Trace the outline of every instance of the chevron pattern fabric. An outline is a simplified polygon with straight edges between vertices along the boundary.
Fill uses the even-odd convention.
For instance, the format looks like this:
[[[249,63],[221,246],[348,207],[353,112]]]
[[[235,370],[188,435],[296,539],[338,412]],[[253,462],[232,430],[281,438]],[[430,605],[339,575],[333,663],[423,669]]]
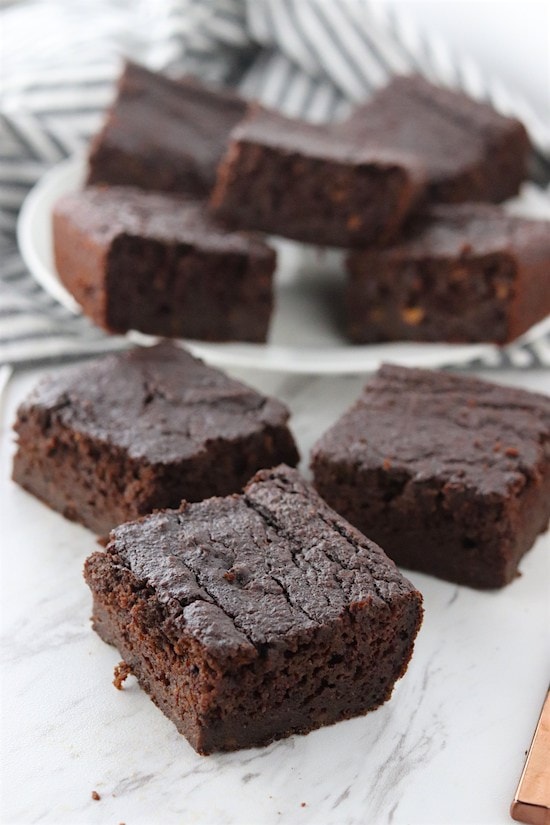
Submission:
[[[521,99],[516,99],[496,80],[485,78],[470,61],[451,54],[444,43],[424,36],[402,18],[367,0],[110,0],[24,0],[0,9],[4,46],[0,103],[0,363],[22,366],[83,356],[126,346],[126,339],[105,335],[82,317],[72,315],[46,294],[25,269],[16,244],[16,220],[25,195],[46,170],[67,156],[84,151],[110,101],[123,57],[130,57],[152,68],[174,74],[190,71],[207,81],[238,86],[242,93],[291,115],[319,122],[342,117],[353,103],[366,99],[394,73],[417,71],[435,82],[461,89],[475,98],[492,102],[502,113],[518,115],[527,125],[533,142],[533,177],[543,188],[550,181],[550,130]],[[550,335],[527,345],[511,347],[483,366],[550,366]]]

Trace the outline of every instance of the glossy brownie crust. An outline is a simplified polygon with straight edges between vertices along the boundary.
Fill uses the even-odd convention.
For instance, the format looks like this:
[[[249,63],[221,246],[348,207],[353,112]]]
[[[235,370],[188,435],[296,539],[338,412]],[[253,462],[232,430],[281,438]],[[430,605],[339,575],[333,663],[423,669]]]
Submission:
[[[511,582],[516,575],[520,559],[547,526],[550,513],[550,398],[451,374],[384,366],[367,386],[357,403],[319,440],[311,455],[315,486],[324,499],[345,518],[378,542],[398,565],[478,588],[496,588]]]
[[[434,206],[410,224],[406,235],[399,241],[381,250],[353,250],[347,259],[348,279],[346,293],[347,331],[351,340],[358,343],[398,340],[507,343],[550,314],[550,222],[524,219],[510,215],[497,206],[471,203]]]
[[[168,343],[151,348],[141,348],[119,355],[110,356],[46,377],[19,409],[15,426],[19,441],[13,465],[13,479],[54,509],[103,536],[116,525],[162,507],[177,507],[183,498],[192,501],[238,491],[256,470],[283,462],[295,465],[299,456],[287,425],[288,411],[278,400],[267,398]]]
[[[488,105],[480,103],[458,92],[433,85],[418,76],[396,78],[370,101],[357,109],[343,125],[366,142],[373,141],[415,154],[427,169],[427,197],[431,202],[502,201],[516,194],[522,181],[527,177],[527,165],[530,143],[524,126],[516,119],[502,116]]]
[[[186,193],[206,197],[214,184],[218,162],[225,151],[230,131],[245,114],[247,103],[232,93],[211,89],[192,79],[173,80],[163,75],[128,61],[119,80],[116,98],[108,113],[103,127],[94,140],[90,152],[87,184],[131,185],[147,189]]]
[[[258,473],[241,496],[209,500],[153,515],[115,529],[105,552],[96,552],[85,562],[85,577],[94,595],[93,626],[105,641],[115,644],[144,689],[197,751],[203,754],[265,744],[293,733],[300,733],[372,710],[390,697],[394,683],[405,671],[422,617],[421,596],[377,547],[334,513],[300,477],[286,466]]]
[[[345,131],[336,132],[333,127],[319,126],[289,118],[256,105],[232,133],[228,151],[219,168],[217,183],[210,199],[214,212],[238,228],[253,229],[319,245],[354,246],[385,242],[395,234],[422,191],[423,171],[415,160],[399,152],[388,152],[384,143],[368,146]]]
[[[152,335],[203,340],[265,342],[273,305],[272,280],[275,264],[275,252],[258,238],[228,231],[215,222],[200,201],[127,187],[90,187],[61,197],[54,209],[54,248],[56,267],[63,283],[94,322],[112,332],[123,333],[131,329]]]

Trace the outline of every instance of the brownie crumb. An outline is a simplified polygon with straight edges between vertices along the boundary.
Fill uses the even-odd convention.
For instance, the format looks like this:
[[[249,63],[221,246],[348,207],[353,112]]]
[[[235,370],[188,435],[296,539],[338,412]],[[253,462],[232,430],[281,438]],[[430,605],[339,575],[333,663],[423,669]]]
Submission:
[[[513,447],[507,447],[504,452],[507,457],[518,457],[519,455],[519,451],[517,448]]]
[[[94,789],[91,793],[91,798],[96,801],[99,801],[101,798],[100,794],[95,790]]]
[[[308,803],[302,802],[300,806],[303,808],[307,806],[305,805]]]
[[[123,690],[123,684],[126,679],[132,672],[131,668],[126,662],[122,661],[114,667],[114,674],[113,685],[119,690]]]

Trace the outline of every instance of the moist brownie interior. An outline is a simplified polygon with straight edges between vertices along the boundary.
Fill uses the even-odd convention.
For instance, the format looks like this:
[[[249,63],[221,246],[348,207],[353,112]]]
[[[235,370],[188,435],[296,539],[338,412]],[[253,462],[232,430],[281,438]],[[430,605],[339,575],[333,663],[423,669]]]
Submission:
[[[235,340],[261,342],[266,340],[273,303],[272,281],[276,258],[275,251],[258,237],[228,231],[209,215],[204,202],[185,197],[143,191],[132,187],[89,187],[83,191],[65,195],[56,204],[54,210],[54,248],[56,264],[61,279],[92,320],[109,331],[121,333],[134,330],[153,335],[216,341]]]
[[[295,465],[299,457],[287,423],[289,412],[283,404],[260,393],[196,359],[184,350],[166,343],[153,347],[137,348],[121,355],[108,356],[45,378],[19,408],[15,428],[18,435],[18,448],[14,458],[13,477],[23,487],[71,519],[78,521],[103,536],[115,525],[158,508],[178,506],[183,498],[191,501],[238,491],[257,469],[284,461]]]
[[[377,541],[397,564],[478,588],[496,588],[508,583],[517,575],[518,561],[547,527],[550,514],[550,398],[464,376],[385,365],[367,385],[358,401],[322,436],[311,452],[315,486],[326,501],[360,530]]]
[[[178,510],[158,513],[115,529],[105,552],[94,553],[87,561],[84,575],[94,594],[94,628],[106,641],[115,644],[144,689],[201,754],[262,744],[292,733],[300,733],[372,710],[390,697],[394,683],[405,671],[421,619],[421,596],[376,546],[334,513],[295,472],[284,466],[271,471],[260,471],[241,495],[184,505]]]
[[[354,250],[349,254],[347,264],[349,276],[346,294],[348,333],[352,341],[365,343],[388,340],[412,340],[465,342],[492,341],[503,343],[513,340],[550,313],[550,222],[513,216],[496,205],[469,203],[454,205],[438,205],[426,210],[413,220],[399,241],[381,250]]]
[[[424,179],[422,167],[415,158],[398,150],[388,150],[384,143],[371,144],[335,131],[333,127],[315,125],[287,117],[256,105],[232,133],[228,151],[219,168],[217,183],[210,199],[214,212],[236,227],[263,231],[319,245],[358,246],[383,243],[395,234],[421,193]]]

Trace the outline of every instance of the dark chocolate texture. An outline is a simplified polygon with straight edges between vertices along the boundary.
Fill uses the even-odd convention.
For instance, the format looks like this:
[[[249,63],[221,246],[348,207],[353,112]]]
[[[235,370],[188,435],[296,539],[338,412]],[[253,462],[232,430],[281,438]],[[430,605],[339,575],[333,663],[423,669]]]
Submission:
[[[330,505],[361,530],[377,541],[397,564],[478,588],[495,588],[511,582],[516,575],[520,559],[547,526],[550,513],[550,398],[515,389],[498,386],[465,376],[385,365],[367,385],[360,399],[317,443],[311,456],[316,488]]]
[[[355,139],[351,130],[335,131],[333,127],[316,125],[289,118],[256,105],[233,131],[227,153],[219,168],[218,180],[211,199],[214,212],[236,227],[258,230],[320,245],[359,246],[386,241],[396,233],[423,190],[423,172],[417,161],[401,151],[388,151],[384,143],[368,145],[361,139]]]
[[[218,163],[225,150],[230,131],[244,115],[247,103],[233,93],[206,87],[193,79],[174,80],[128,61],[119,80],[116,97],[107,115],[105,123],[93,142],[89,158],[88,184],[132,185],[148,189],[187,193],[207,197],[214,183]]]
[[[550,222],[527,219],[511,215],[495,205],[470,203],[466,204],[433,206],[412,222],[401,240],[381,250],[353,250],[347,260],[348,278],[346,301],[348,335],[354,342],[363,343],[391,340],[470,342],[491,341],[503,343],[513,340],[550,313]]]
[[[287,425],[288,411],[279,401],[264,396],[172,345],[162,344],[152,348],[140,348],[63,371],[45,378],[18,410],[16,425],[18,447],[14,460],[13,477],[18,483],[56,510],[102,535],[118,524],[161,507],[177,507],[183,498],[192,501],[238,491],[256,470],[282,462],[296,464],[299,456]]]
[[[429,201],[454,202],[482,200],[498,202],[515,195],[526,176],[530,143],[524,126],[517,119],[503,116],[490,106],[476,101],[457,91],[433,85],[419,76],[401,76],[395,78],[370,101],[359,108],[341,125],[368,143],[377,141],[386,146],[415,154],[426,168],[427,193]]]
[[[381,550],[334,513],[295,471],[283,466],[259,472],[240,497],[216,498],[153,515],[115,529],[105,552],[94,553],[86,562],[85,577],[94,594],[93,627],[107,641],[116,645],[144,689],[200,753],[259,745],[293,733],[305,733],[317,727],[366,712],[390,698],[394,682],[405,672],[422,614],[421,597]]]
[[[63,196],[54,206],[54,249],[56,266],[62,281],[92,320],[109,331],[121,333],[132,329],[152,335],[219,341],[237,340],[259,342],[266,340],[273,303],[272,278],[275,265],[275,251],[255,236],[227,231],[209,215],[203,202],[179,196],[144,191],[131,187],[89,187],[82,191]]]

